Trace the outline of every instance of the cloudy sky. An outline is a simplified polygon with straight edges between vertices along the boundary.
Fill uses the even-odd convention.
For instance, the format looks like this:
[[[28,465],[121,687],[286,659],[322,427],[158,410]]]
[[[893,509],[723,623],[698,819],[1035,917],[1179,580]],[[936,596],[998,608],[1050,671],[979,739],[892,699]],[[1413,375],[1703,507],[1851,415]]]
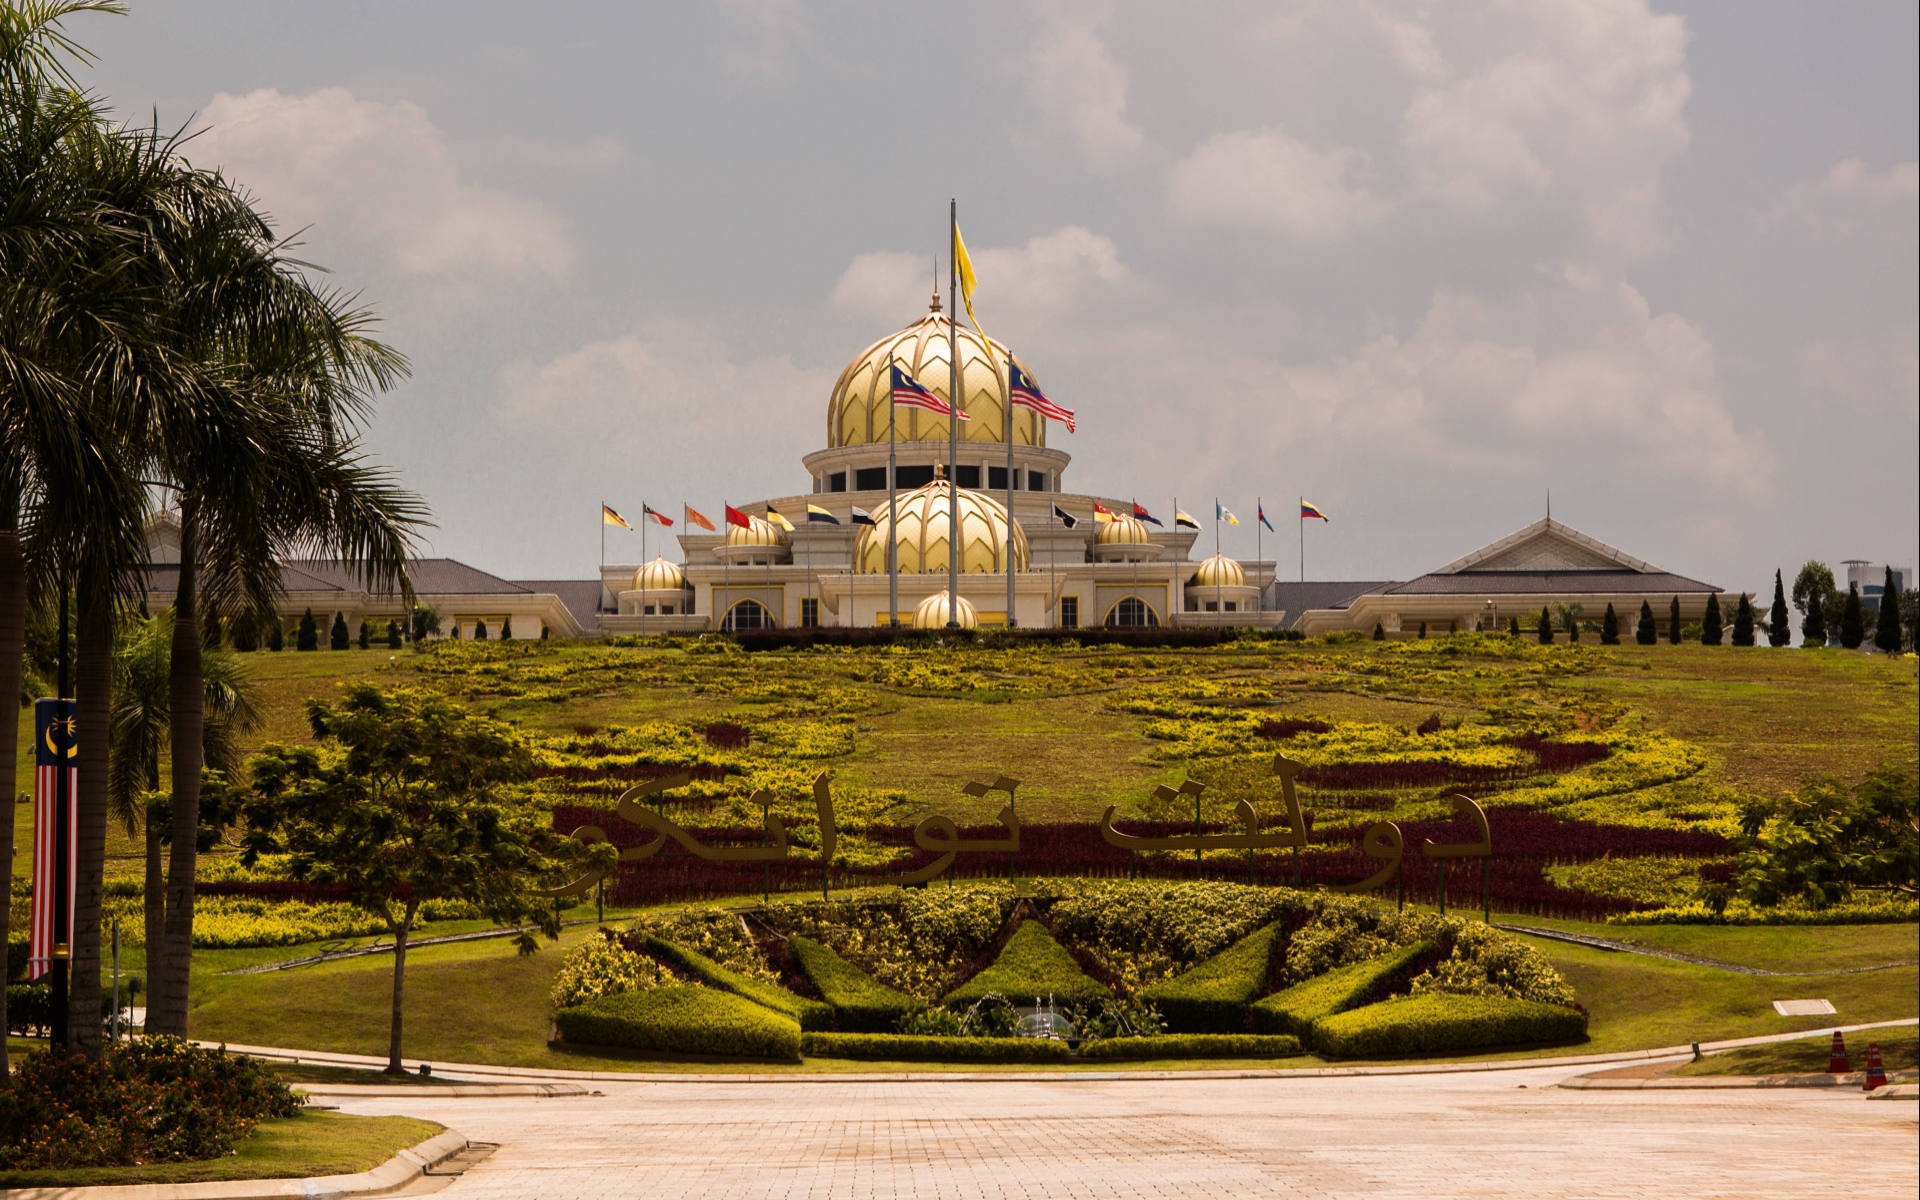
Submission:
[[[990,3],[978,6],[742,0],[705,4],[135,2],[132,16],[81,18],[71,28],[101,59],[88,78],[129,118],[198,128],[190,155],[243,182],[336,284],[375,303],[414,377],[387,400],[369,442],[435,509],[431,549],[513,577],[591,577],[599,556],[597,505],[707,508],[806,488],[798,456],[824,445],[826,396],[848,358],[923,313],[950,196],[976,255],[981,320],[1023,354],[1051,395],[1080,411],[1068,487],[1197,510],[1215,495],[1245,515],[1262,495],[1293,558],[1292,497],[1305,493],[1334,518],[1306,531],[1310,578],[1407,578],[1538,518],[1551,488],[1555,516],[1658,565],[1738,590],[1770,589],[1773,568],[1854,557],[1913,564],[1920,541],[1916,16],[1912,3],[1220,3]],[[636,557],[638,540],[614,530],[610,557]],[[1254,552],[1246,525],[1227,534],[1230,553]]]

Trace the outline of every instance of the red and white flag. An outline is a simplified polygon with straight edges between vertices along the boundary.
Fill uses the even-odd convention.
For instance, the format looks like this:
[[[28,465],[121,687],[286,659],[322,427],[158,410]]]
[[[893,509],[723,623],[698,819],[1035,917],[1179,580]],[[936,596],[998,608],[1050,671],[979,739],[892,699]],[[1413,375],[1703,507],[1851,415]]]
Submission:
[[[37,982],[50,972],[56,943],[56,894],[59,774],[64,762],[67,816],[66,823],[67,941],[71,943],[73,906],[77,873],[77,774],[73,700],[40,699],[35,702],[35,794],[28,980]]]

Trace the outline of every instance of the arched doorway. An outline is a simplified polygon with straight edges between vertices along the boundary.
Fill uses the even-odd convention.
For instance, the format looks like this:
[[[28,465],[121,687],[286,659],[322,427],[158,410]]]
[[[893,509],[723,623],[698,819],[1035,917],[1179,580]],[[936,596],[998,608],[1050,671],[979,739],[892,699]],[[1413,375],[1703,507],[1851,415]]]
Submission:
[[[755,600],[746,599],[738,602],[731,607],[723,619],[721,627],[723,631],[733,631],[776,627],[771,613]]]
[[[1128,596],[1117,603],[1108,613],[1104,624],[1111,627],[1157,627],[1160,623],[1156,612],[1151,606],[1136,596]]]

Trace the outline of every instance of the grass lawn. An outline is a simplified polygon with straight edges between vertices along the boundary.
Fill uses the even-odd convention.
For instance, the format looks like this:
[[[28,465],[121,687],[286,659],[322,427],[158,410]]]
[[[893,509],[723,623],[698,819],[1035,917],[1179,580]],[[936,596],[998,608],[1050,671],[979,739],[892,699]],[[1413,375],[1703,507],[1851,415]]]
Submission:
[[[183,1183],[209,1181],[307,1177],[359,1173],[379,1165],[400,1152],[441,1132],[443,1127],[433,1122],[397,1116],[366,1117],[324,1112],[305,1112],[296,1117],[263,1121],[252,1136],[238,1144],[234,1155],[210,1160],[141,1166],[0,1172],[0,1188],[26,1188]]]
[[[1812,926],[1618,926],[1494,913],[1495,922],[1571,932],[1763,970],[1782,972],[1840,970],[1920,960],[1920,925],[1903,924]]]
[[[1806,1074],[1826,1072],[1830,1062],[1831,1037],[1822,1037],[1740,1049],[1713,1056],[1664,1072],[1669,1075],[1698,1076]],[[1886,1072],[1920,1069],[1920,1029],[1912,1026],[1860,1031],[1844,1035],[1852,1067],[1860,1072],[1866,1070],[1868,1042],[1878,1043]]]

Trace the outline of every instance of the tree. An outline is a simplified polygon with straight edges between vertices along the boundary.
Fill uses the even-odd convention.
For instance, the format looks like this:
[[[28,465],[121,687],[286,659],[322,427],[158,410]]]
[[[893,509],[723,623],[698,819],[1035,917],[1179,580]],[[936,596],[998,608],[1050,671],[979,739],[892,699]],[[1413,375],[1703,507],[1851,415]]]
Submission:
[[[1911,652],[1915,649],[1916,626],[1920,624],[1920,592],[1913,589],[1905,589],[1899,596],[1899,606],[1900,620],[1906,649]]]
[[[1601,639],[1603,645],[1620,645],[1619,632],[1619,622],[1613,604],[1609,602],[1604,613],[1602,622]]]
[[[1814,600],[1818,599],[1820,610],[1829,617],[1839,612],[1841,597],[1832,570],[1820,562],[1808,561],[1798,572],[1791,593],[1794,609],[1807,615]]]
[[[1521,636],[1521,628],[1517,616],[1510,616],[1509,620],[1508,635],[1513,638],[1517,638]]]
[[[411,623],[412,639],[416,644],[426,641],[430,637],[441,633],[440,618],[437,608],[417,604],[412,610],[410,619]]]
[[[1777,648],[1789,645],[1791,641],[1791,631],[1780,569],[1776,569],[1775,589],[1769,615],[1767,634],[1770,646]]]
[[[1815,592],[1809,596],[1802,625],[1802,644],[1804,648],[1824,648],[1828,640],[1828,631],[1825,610],[1825,603],[1822,594]]]
[[[1899,616],[1900,592],[1893,569],[1889,566],[1885,568],[1885,579],[1877,611],[1874,643],[1883,653],[1894,654],[1900,651],[1902,644],[1902,632]]]
[[[366,618],[362,618],[359,624],[356,642],[359,649],[365,650],[370,648],[372,635],[371,623]]]
[[[1906,896],[1916,895],[1916,859],[1920,857],[1920,789],[1902,767],[1883,764],[1850,793],[1829,779],[1771,801],[1755,799],[1741,807],[1738,889],[1752,903],[1769,906],[1801,897],[1813,908],[1823,909],[1850,899],[1856,890],[1883,891]]]
[[[331,626],[329,640],[331,650],[340,651],[348,649],[351,643],[348,627],[344,618],[344,613],[337,611]]]
[[[1850,583],[1848,591],[1843,601],[1840,626],[1840,640],[1843,647],[1849,650],[1857,650],[1865,640],[1864,612],[1857,585]]]
[[[299,651],[314,651],[318,649],[318,627],[311,608],[307,608],[298,627],[296,646]]]
[[[1544,604],[1539,617],[1537,632],[1537,637],[1540,644],[1549,645],[1553,643],[1554,637],[1552,615],[1548,607]]]
[[[1635,631],[1636,642],[1641,645],[1655,645],[1658,640],[1657,627],[1648,600],[1643,600]]]
[[[403,645],[403,637],[400,622],[396,620],[388,620],[386,632],[386,640],[388,648],[395,650],[401,649]]]
[[[1427,635],[1427,623],[1423,621],[1418,624],[1417,638],[1421,639],[1425,639]]]
[[[1557,606],[1562,625],[1568,635],[1568,643],[1576,643],[1580,640],[1581,618],[1584,608],[1583,604],[1576,602],[1571,604],[1561,604]]]
[[[1377,622],[1372,635],[1372,640],[1377,641],[1385,641],[1385,632],[1382,622]]]
[[[1717,594],[1709,594],[1702,625],[1701,644],[1711,646],[1721,645],[1723,638],[1723,626],[1721,609]]]
[[[1669,644],[1676,645],[1680,644],[1682,637],[1681,614],[1680,604],[1677,595],[1671,598],[1669,611],[1668,636]]]
[[[510,615],[503,618],[500,637],[504,641],[508,641],[513,640],[512,628]]]
[[[466,902],[500,924],[536,923],[551,939],[559,935],[559,914],[536,890],[584,858],[609,867],[617,854],[558,836],[544,807],[517,797],[508,785],[527,779],[533,762],[525,744],[509,725],[467,712],[440,695],[421,689],[381,690],[369,684],[353,684],[339,706],[309,699],[306,710],[318,747],[267,746],[251,763],[252,793],[245,807],[244,861],[251,864],[262,854],[286,854],[293,879],[341,887],[349,902],[385,921],[395,941],[388,1073],[402,1072],[403,1005],[407,942],[423,902],[442,899]],[[532,936],[523,933],[518,941],[523,954],[537,949]]]
[[[1731,641],[1734,646],[1750,647],[1755,645],[1754,611],[1748,594],[1742,593],[1739,598],[1733,623]]]
[[[482,641],[488,639],[488,631],[484,619],[476,620],[473,636],[473,640]]]
[[[280,622],[276,617],[268,627],[267,640],[267,648],[271,651],[277,652],[284,649],[284,636]]]

